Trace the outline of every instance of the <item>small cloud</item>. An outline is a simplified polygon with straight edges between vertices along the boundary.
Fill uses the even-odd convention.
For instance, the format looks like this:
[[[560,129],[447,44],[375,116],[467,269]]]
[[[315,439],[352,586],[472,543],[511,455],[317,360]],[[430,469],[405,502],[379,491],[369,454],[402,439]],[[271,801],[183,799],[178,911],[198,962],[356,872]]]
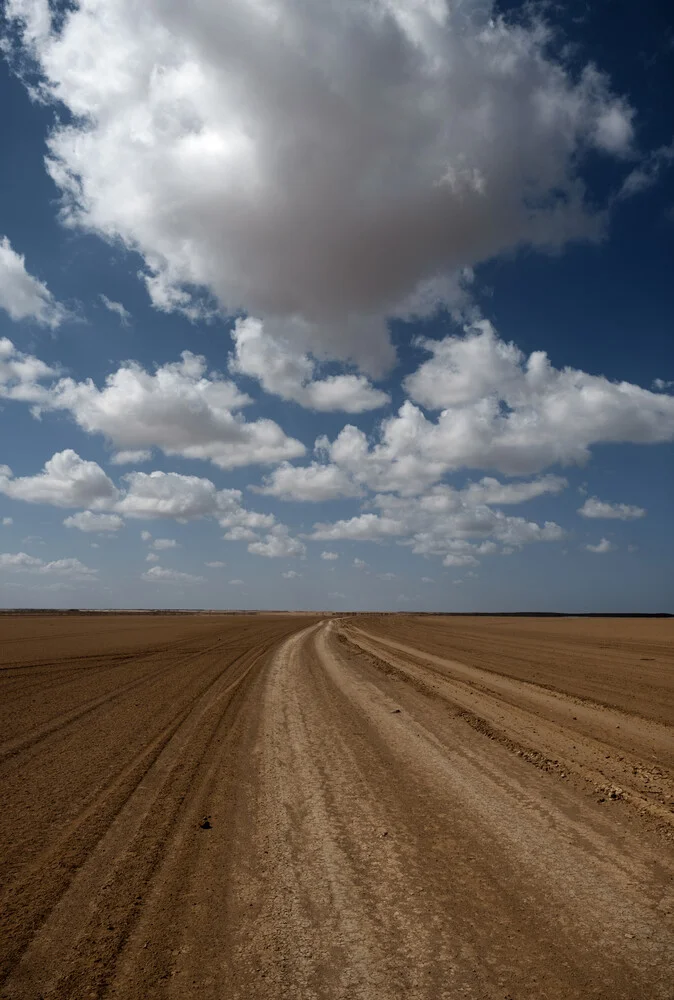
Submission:
[[[327,561],[336,560],[340,557],[337,553],[329,551],[323,551],[320,558]]]
[[[653,390],[658,391],[665,391],[671,388],[674,388],[674,380],[664,380],[660,378],[653,380],[652,386]]]
[[[152,543],[152,547],[157,550],[161,551],[170,549],[178,547],[178,544],[175,539],[163,538],[156,538]]]
[[[286,579],[297,579],[301,577],[301,574],[293,570],[291,570],[282,573],[282,577]]]
[[[615,546],[606,538],[602,538],[596,545],[588,544],[585,547],[587,551],[597,554],[604,554],[614,550]]]
[[[204,582],[202,577],[179,571],[158,566],[154,566],[142,574],[142,579],[148,582],[152,582],[172,584],[187,584],[191,585]]]
[[[422,577],[421,580],[422,583],[429,584],[434,582],[434,579],[429,577]]]
[[[360,558],[353,558],[353,566],[359,569],[364,569],[368,567],[368,563]]]
[[[346,595],[340,592],[329,592],[328,596],[337,599],[345,600],[346,599]]]
[[[639,550],[639,546],[634,544],[630,544],[627,546],[627,550],[629,553],[633,553]]]
[[[122,326],[128,326],[131,319],[131,315],[125,307],[121,303],[111,300],[105,294],[100,294],[100,299],[106,309],[115,314],[119,317]]]
[[[210,561],[205,563],[206,566],[213,569],[219,569],[225,567],[226,563],[222,561],[219,561]]]
[[[115,514],[95,513],[89,510],[86,510],[65,518],[63,522],[66,527],[75,528],[85,533],[116,532],[125,525],[123,520],[120,516]]]
[[[151,552],[146,556],[146,561],[154,563],[158,562],[160,557],[155,553]]]
[[[244,581],[241,579],[233,579],[229,581],[229,584],[233,586],[240,586],[244,585]]]
[[[25,264],[25,257],[13,249],[8,238],[4,235],[0,240],[0,308],[6,311],[12,320],[33,320],[43,326],[55,329],[68,317],[67,310],[55,300],[45,284],[27,271]]]
[[[144,531],[141,531],[141,539],[146,542],[152,539],[152,536],[150,532],[146,530],[142,530]]]
[[[2,520],[2,525],[5,526],[11,526],[13,523],[13,518],[11,517],[3,517]]]
[[[595,497],[589,497],[577,511],[581,516],[591,519],[607,519],[632,520],[641,518],[646,515],[646,510],[638,506],[621,503],[611,503],[602,501]]]
[[[152,457],[152,451],[148,449],[139,449],[135,450],[124,450],[114,453],[110,460],[111,464],[119,465],[132,464],[137,464],[149,461]]]
[[[390,572],[385,573],[377,574],[378,578],[385,581],[391,581],[398,578],[396,573]]]

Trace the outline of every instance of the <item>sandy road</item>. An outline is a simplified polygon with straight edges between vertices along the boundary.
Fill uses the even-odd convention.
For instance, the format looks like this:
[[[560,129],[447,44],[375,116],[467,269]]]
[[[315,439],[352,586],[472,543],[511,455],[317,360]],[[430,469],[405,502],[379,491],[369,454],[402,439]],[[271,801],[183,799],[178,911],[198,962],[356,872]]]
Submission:
[[[69,676],[65,654],[60,673],[14,663],[7,676],[17,705],[49,684],[59,711],[51,714],[37,696],[35,724],[29,732],[12,730],[0,746],[0,778],[7,793],[2,822],[3,855],[12,858],[3,903],[4,998],[345,998],[609,998],[671,1000],[673,931],[670,771],[671,731],[657,713],[612,705],[608,683],[604,704],[556,686],[448,657],[420,631],[397,634],[366,618],[334,621],[261,616],[234,624],[211,618],[159,649],[154,638],[135,660],[105,661]],[[640,766],[660,775],[654,792]],[[626,779],[615,800],[608,794],[617,778]]]

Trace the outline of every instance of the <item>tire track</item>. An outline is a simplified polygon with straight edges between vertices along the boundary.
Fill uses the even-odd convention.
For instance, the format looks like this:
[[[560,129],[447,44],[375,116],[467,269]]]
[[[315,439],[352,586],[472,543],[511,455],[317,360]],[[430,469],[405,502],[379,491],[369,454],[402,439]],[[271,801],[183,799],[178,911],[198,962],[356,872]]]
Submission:
[[[175,660],[167,665],[163,665],[155,670],[129,682],[99,697],[90,700],[77,708],[59,715],[50,720],[33,732],[0,745],[0,767],[7,758],[14,756],[65,728],[100,708],[108,707],[136,689],[175,669]],[[181,669],[187,668],[193,663],[207,656],[219,648],[222,640],[218,639],[208,647],[199,649],[190,656],[179,661]]]
[[[586,783],[592,793],[627,803],[642,814],[651,817],[657,829],[668,838],[674,830],[674,773],[664,765],[672,746],[671,730],[659,723],[627,716],[619,710],[544,688],[538,692],[536,685],[442,658],[352,627],[341,629],[341,638],[367,655],[386,672],[393,674],[431,696],[443,698],[473,728],[539,768],[565,779],[573,776]]]
[[[210,943],[214,961],[200,971],[196,928],[174,958],[166,994],[172,1000],[185,996],[185,983],[204,1000],[216,1000],[226,981],[228,997],[376,1000],[522,996],[614,1000],[670,1000],[666,950],[673,943],[657,908],[664,897],[651,851],[632,839],[627,846],[614,839],[612,822],[602,814],[571,818],[579,803],[572,788],[551,797],[543,776],[470,729],[425,694],[374,671],[335,641],[331,624],[289,638],[270,667],[261,713],[255,780],[239,807],[248,818],[235,839],[226,881],[228,934]],[[207,917],[196,925],[206,935]]]
[[[134,770],[133,777],[139,780],[117,804],[108,826],[23,954],[4,983],[3,998],[34,998],[39,995],[65,997],[99,995],[110,973],[110,968],[128,936],[138,914],[138,896],[147,890],[185,798],[214,739],[230,695],[256,665],[268,642],[238,655],[196,698],[189,709],[153,748],[144,764]]]

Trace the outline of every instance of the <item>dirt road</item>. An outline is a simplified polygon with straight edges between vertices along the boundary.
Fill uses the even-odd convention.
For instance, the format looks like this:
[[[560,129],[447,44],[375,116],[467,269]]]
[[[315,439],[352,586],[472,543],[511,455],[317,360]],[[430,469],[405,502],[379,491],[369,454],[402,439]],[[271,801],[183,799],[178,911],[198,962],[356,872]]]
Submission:
[[[6,619],[0,623],[1,837],[4,872],[1,891],[2,1000],[103,997],[135,998],[427,998],[672,1000],[673,927],[672,776],[672,626],[670,622],[595,627],[533,623],[367,616],[344,619],[261,615],[225,616]]]

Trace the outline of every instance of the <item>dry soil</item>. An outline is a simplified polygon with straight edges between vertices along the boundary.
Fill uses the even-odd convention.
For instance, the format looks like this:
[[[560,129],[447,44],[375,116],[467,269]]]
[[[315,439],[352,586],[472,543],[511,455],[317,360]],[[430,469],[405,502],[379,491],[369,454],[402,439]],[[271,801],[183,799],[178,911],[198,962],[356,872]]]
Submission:
[[[665,620],[504,619],[366,615],[350,617],[262,615],[7,616],[0,618],[0,835],[3,868],[0,890],[0,996],[5,1000],[244,998],[476,1000],[673,1000],[674,621]]]

